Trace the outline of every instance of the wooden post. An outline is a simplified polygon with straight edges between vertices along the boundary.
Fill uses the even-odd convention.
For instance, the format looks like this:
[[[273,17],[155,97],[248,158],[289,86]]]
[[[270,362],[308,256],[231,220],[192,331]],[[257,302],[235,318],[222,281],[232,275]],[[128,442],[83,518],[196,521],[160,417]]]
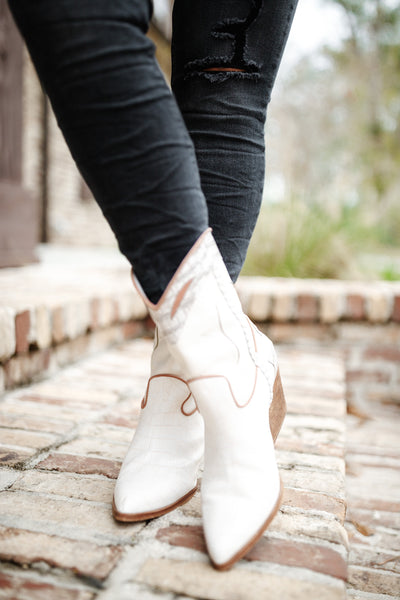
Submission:
[[[22,90],[23,64],[23,44],[19,33],[12,19],[6,0],[0,0],[0,267],[9,266],[18,266],[35,260],[34,248],[38,240],[38,207],[32,196],[22,186]]]

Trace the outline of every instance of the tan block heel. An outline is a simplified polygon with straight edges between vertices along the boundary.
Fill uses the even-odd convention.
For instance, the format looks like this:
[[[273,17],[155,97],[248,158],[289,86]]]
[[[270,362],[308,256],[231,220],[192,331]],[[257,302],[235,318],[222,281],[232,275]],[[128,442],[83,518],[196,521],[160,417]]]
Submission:
[[[287,410],[286,403],[281,380],[280,373],[278,367],[273,389],[273,398],[270,406],[269,413],[270,428],[274,443],[275,443],[282,426]]]

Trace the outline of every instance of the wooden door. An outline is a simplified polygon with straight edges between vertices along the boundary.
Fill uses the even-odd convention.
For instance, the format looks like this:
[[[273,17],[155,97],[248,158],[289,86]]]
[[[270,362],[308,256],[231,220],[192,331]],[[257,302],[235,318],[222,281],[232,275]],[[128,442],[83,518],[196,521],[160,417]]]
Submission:
[[[34,248],[38,241],[39,223],[39,213],[37,201],[22,187],[22,107],[23,43],[10,13],[6,0],[0,0],[0,267],[11,266],[17,266],[35,261]]]

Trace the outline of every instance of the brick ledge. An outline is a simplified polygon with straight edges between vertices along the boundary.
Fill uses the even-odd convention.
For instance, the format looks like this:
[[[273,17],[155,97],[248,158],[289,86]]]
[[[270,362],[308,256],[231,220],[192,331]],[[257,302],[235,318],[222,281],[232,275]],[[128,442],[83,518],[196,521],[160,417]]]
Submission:
[[[117,263],[112,265],[89,267],[70,264],[61,268],[56,264],[47,264],[0,271],[0,390],[24,383],[46,371],[50,355],[55,354],[58,348],[70,346],[73,350],[63,353],[73,361],[88,353],[88,348],[96,348],[96,344],[89,343],[92,337],[101,334],[101,350],[130,336],[143,334],[149,324],[146,308],[131,283],[127,264]],[[241,277],[236,286],[245,311],[254,321],[275,324],[331,325],[341,322],[355,322],[366,324],[379,324],[400,323],[400,282],[354,282],[329,280],[291,279],[256,277]]]
[[[330,280],[270,278],[260,277],[241,277],[236,285],[245,311],[254,321],[292,322],[332,324],[341,321],[362,321],[372,323],[400,322],[400,282],[383,282],[379,281],[365,282]]]

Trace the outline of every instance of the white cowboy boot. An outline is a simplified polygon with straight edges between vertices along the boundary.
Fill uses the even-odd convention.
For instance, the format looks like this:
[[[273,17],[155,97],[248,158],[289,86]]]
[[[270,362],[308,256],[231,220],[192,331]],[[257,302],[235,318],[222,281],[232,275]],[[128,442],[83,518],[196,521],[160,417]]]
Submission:
[[[176,360],[171,356],[164,340],[160,339],[156,329],[154,346],[151,361],[151,374],[142,403],[139,421],[136,431],[120,470],[114,493],[113,506],[113,515],[118,520],[128,522],[144,520],[160,516],[188,501],[196,493],[198,469],[204,452],[204,424],[188,387],[182,377]]]
[[[205,467],[202,489],[204,530],[209,553],[214,566],[219,569],[228,568],[254,545],[277,512],[281,501],[282,489],[276,462],[269,420],[270,407],[277,435],[285,412],[285,407],[275,352],[271,341],[254,327],[243,313],[239,300],[211,233],[208,229],[199,239],[181,264],[158,303],[154,305],[146,297],[136,282],[162,337],[181,368],[182,378],[187,381],[205,424]]]

